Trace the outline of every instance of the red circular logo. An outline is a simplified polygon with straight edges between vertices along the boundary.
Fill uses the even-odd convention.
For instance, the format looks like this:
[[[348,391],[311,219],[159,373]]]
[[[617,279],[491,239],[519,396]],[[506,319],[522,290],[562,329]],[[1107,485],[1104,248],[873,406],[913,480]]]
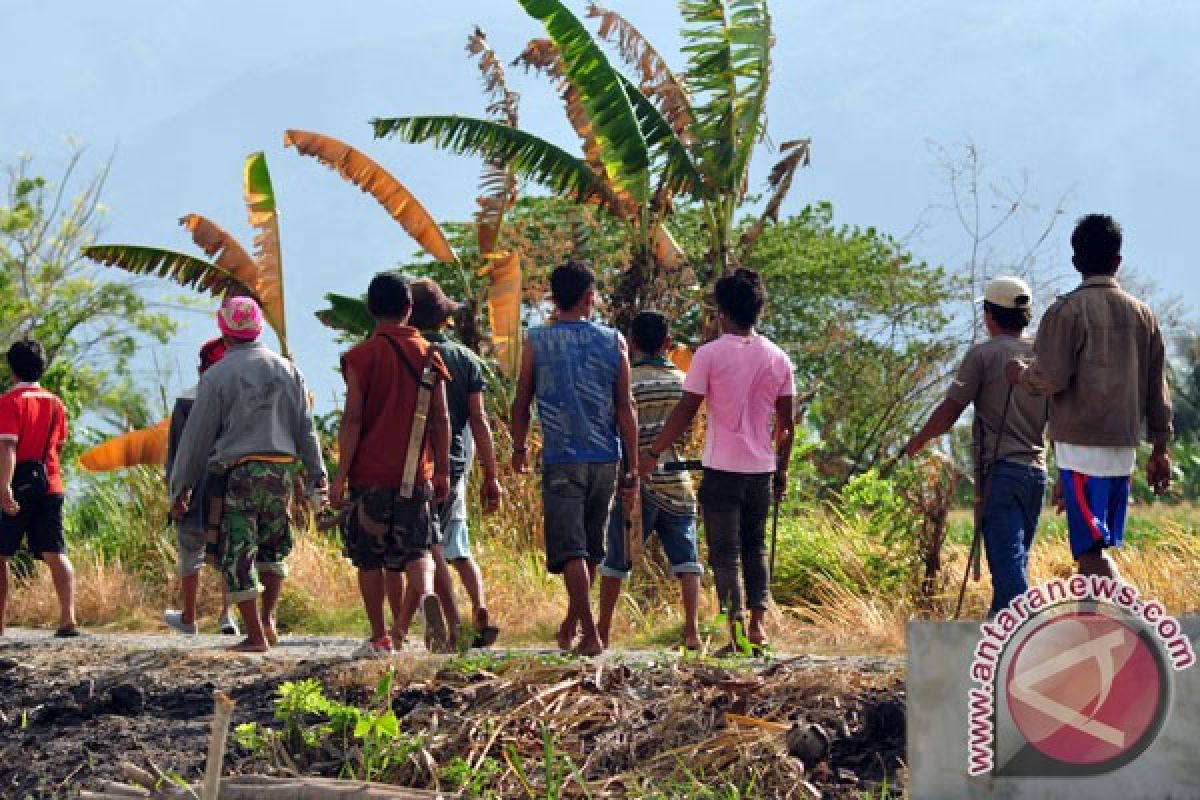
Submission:
[[[1138,632],[1118,619],[1091,611],[1076,611],[1055,617],[1039,625],[1022,641],[1010,663],[1005,686],[1011,718],[1026,742],[1051,759],[1070,765],[1095,765],[1137,755],[1155,737],[1165,706],[1166,684],[1158,657]]]

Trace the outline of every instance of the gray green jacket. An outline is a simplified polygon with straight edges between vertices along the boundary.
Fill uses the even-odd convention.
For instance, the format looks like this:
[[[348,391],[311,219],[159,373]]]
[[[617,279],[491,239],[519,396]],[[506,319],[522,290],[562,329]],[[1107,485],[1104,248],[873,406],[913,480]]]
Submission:
[[[300,459],[305,469],[307,486],[311,488],[325,473],[303,378],[297,368],[258,341],[232,345],[223,359],[202,375],[195,400],[183,431],[170,473],[170,491],[173,498],[196,485],[203,477],[210,463],[228,466],[252,456],[290,456]]]

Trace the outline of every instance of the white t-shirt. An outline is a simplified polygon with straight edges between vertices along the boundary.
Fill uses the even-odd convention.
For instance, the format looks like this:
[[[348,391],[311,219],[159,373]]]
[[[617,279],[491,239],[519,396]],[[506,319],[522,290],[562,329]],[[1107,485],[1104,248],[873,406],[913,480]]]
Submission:
[[[1127,477],[1132,474],[1136,464],[1136,447],[1105,447],[1087,446],[1054,442],[1057,467],[1093,477]]]

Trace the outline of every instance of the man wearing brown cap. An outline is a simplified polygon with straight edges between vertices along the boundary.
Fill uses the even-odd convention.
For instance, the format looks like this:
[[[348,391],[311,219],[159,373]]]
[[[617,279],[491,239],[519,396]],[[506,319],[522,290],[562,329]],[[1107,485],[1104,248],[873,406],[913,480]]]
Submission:
[[[489,618],[480,568],[472,556],[468,533],[466,506],[467,475],[473,451],[477,451],[482,469],[481,504],[485,513],[492,513],[499,507],[500,495],[491,431],[483,401],[485,383],[482,363],[471,350],[448,337],[446,329],[459,304],[448,298],[435,280],[423,279],[411,283],[412,303],[410,325],[420,330],[423,337],[436,347],[452,378],[445,389],[451,425],[451,489],[449,497],[434,509],[440,528],[439,542],[433,548],[436,565],[435,590],[441,600],[453,637],[457,642],[460,619],[454,600],[452,581],[447,563],[455,567],[472,604],[472,646],[490,646],[499,632]]]
[[[950,431],[968,405],[974,407],[973,444],[977,466],[976,502],[980,504],[983,542],[993,583],[993,597],[988,616],[995,615],[1028,588],[1027,564],[1043,501],[1046,479],[1044,435],[1049,404],[1022,387],[1010,387],[1005,375],[1006,364],[1014,358],[1023,358],[1032,354],[1032,340],[1023,335],[1032,318],[1032,294],[1028,284],[1016,277],[999,277],[988,283],[983,299],[984,323],[990,339],[969,349],[944,400],[906,447],[906,455],[914,458],[930,440]]]

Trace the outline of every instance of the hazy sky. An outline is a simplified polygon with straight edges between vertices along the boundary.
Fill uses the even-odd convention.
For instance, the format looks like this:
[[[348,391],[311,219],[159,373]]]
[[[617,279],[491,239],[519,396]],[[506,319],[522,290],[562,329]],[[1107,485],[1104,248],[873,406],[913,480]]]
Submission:
[[[77,2],[2,0],[4,37],[0,56],[0,161],[28,151],[53,175],[69,133],[89,145],[91,166],[117,148],[105,202],[110,208],[105,241],[153,244],[196,253],[176,219],[192,211],[208,216],[249,242],[240,192],[240,167],[247,152],[266,150],[279,198],[292,345],[324,408],[340,388],[331,336],[311,317],[325,291],[360,292],[374,272],[406,258],[415,246],[375,203],[317,163],[282,149],[282,130],[295,126],[329,133],[359,146],[394,171],[440,219],[464,219],[472,211],[480,165],[418,145],[373,141],[366,121],[373,116],[483,111],[476,70],[462,48],[472,24],[481,24],[502,56],[510,59],[540,29],[513,0],[421,0],[345,3],[207,0]],[[1200,107],[1200,6],[1187,0],[1152,2],[1013,0],[1001,3],[774,0],[777,47],[768,125],[773,140],[812,136],[813,165],[799,176],[785,212],[812,201],[832,200],[838,222],[905,235],[918,258],[960,266],[970,244],[945,205],[947,185],[930,142],[956,150],[972,140],[985,155],[990,179],[1001,184],[1029,183],[1029,199],[1040,209],[996,246],[999,263],[1016,253],[1063,197],[1065,211],[1046,254],[1061,268],[1072,218],[1094,209],[1113,213],[1126,228],[1126,262],[1195,309],[1200,289],[1191,249],[1200,161],[1195,128]],[[574,149],[555,94],[543,80],[511,71],[522,98],[522,124]],[[668,0],[615,0],[610,5],[628,15],[664,52],[678,54],[678,12]],[[192,315],[175,343],[156,358],[190,373],[197,345],[213,331],[205,317]],[[760,186],[772,159],[764,149],[756,163],[752,185]]]

